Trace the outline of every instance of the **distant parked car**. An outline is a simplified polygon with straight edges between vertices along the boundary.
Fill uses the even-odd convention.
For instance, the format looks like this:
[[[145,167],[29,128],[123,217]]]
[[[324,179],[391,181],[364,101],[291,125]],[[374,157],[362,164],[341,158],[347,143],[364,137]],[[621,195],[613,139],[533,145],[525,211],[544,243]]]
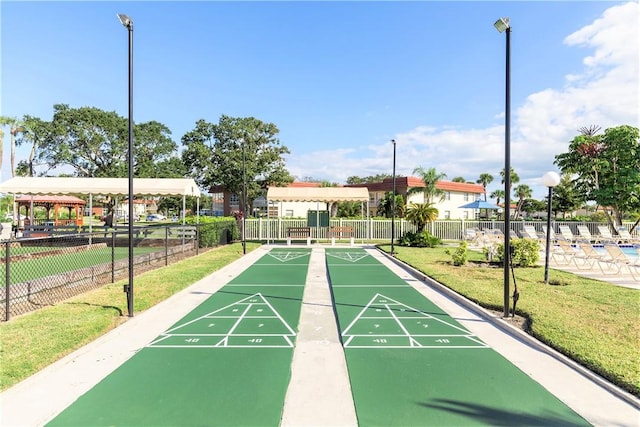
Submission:
[[[166,217],[164,215],[160,214],[149,214],[148,216],[147,214],[146,221],[149,222],[162,221],[166,220]]]

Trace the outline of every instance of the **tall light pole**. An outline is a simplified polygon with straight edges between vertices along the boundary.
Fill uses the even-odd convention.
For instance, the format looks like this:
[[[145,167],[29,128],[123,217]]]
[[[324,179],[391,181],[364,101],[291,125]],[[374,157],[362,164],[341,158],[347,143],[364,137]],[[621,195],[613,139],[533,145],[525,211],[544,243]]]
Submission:
[[[503,270],[504,298],[504,318],[509,316],[509,285],[510,249],[510,193],[511,181],[510,150],[510,70],[510,38],[511,30],[509,18],[500,18],[494,24],[495,28],[501,33],[506,31],[506,57],[505,100],[505,155],[504,178],[505,207],[504,212],[504,266]]]
[[[128,211],[128,266],[129,282],[125,289],[127,296],[128,317],[133,317],[134,313],[133,302],[134,278],[133,247],[133,226],[134,208],[133,171],[133,22],[130,17],[124,14],[116,14],[123,26],[128,29],[128,128],[128,198],[129,202]]]
[[[396,142],[393,138],[391,141],[393,145],[393,163],[392,186],[392,212],[391,235],[391,256],[395,256],[394,246],[395,228],[396,195]]]
[[[542,180],[543,184],[548,188],[547,220],[546,246],[545,247],[545,260],[544,281],[547,285],[549,281],[549,267],[550,245],[551,226],[552,206],[553,188],[560,183],[560,176],[555,172],[548,172],[543,175]]]
[[[247,193],[246,184],[246,147],[245,149],[246,143],[245,139],[243,139],[242,144],[242,162],[243,176],[243,191],[242,202],[243,204],[241,214],[242,212],[242,240],[243,254],[246,254],[246,218],[246,204]]]

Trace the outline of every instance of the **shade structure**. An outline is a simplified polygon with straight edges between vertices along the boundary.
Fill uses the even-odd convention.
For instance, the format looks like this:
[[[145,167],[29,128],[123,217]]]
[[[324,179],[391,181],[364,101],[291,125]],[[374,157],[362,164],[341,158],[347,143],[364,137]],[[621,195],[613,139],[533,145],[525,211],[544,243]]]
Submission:
[[[501,207],[497,205],[493,204],[481,200],[477,200],[475,201],[461,206],[458,208],[467,209],[501,209]]]
[[[76,195],[83,194],[106,195],[128,195],[128,178],[95,178],[73,177],[14,177],[0,184],[0,193],[25,194],[67,194]],[[200,192],[194,180],[190,179],[156,178],[135,178],[133,184],[134,194],[138,195],[177,196],[189,196],[200,197]]]
[[[368,188],[364,187],[324,187],[316,188],[280,187],[269,187],[267,194],[268,201],[291,202],[364,202],[369,200]]]

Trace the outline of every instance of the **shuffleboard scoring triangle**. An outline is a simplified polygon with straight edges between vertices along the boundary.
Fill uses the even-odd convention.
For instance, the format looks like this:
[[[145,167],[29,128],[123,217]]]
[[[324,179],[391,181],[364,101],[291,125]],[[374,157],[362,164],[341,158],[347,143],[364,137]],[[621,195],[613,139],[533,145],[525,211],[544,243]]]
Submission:
[[[294,346],[292,339],[297,334],[261,293],[257,293],[202,316],[169,329],[154,340],[148,347],[197,348],[260,347],[264,348],[285,347],[289,348]]]
[[[333,251],[331,252],[327,252],[326,255],[332,257],[351,262],[356,262],[362,259],[371,256],[365,252],[351,252],[347,251],[341,252]]]
[[[488,346],[464,328],[453,323],[442,320],[439,315],[435,316],[416,309],[381,294],[376,293],[347,327],[342,332],[343,348],[487,348]]]

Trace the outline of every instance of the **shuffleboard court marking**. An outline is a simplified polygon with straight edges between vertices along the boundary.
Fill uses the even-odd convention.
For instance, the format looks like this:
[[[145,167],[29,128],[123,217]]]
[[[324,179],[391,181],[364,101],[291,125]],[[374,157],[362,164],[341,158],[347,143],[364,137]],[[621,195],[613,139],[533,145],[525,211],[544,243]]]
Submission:
[[[347,261],[354,263],[371,256],[365,252],[326,252],[326,255],[332,257]]]
[[[369,302],[343,331],[344,348],[445,348],[449,349],[460,348],[490,348],[485,343],[465,329],[428,314],[380,294],[376,293]]]
[[[291,251],[293,252],[285,251],[273,251],[268,252],[267,254],[282,263],[307,256],[309,256],[311,252]]]
[[[294,331],[261,293],[256,293],[205,315],[175,327],[166,331],[147,346],[154,348],[212,348],[251,347],[259,348],[294,347],[291,337],[296,335]]]

